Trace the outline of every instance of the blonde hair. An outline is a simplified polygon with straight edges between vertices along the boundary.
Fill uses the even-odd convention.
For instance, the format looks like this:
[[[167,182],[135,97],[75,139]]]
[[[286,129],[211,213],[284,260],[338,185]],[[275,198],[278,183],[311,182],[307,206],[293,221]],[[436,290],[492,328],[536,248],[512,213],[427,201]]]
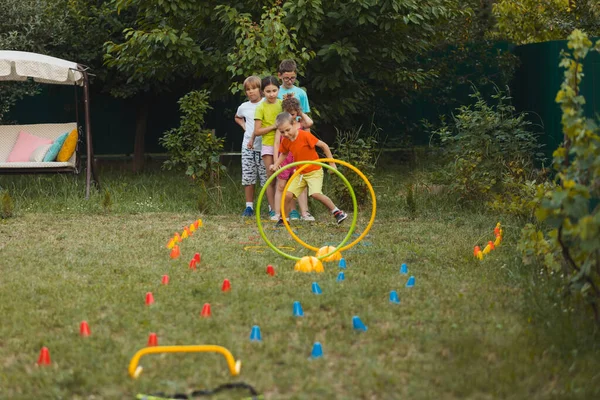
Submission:
[[[247,90],[257,88],[261,89],[261,79],[257,76],[253,75],[246,78],[243,83],[244,90]]]

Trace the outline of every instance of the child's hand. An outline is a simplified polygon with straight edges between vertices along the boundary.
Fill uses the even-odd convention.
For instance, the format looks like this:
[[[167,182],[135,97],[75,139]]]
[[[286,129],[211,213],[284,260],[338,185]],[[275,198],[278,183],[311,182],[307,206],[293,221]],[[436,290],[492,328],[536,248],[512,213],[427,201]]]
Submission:
[[[278,169],[275,164],[271,164],[269,167],[270,172],[274,172]]]
[[[254,147],[253,142],[254,144],[254,140],[252,140],[248,142],[247,147],[249,149],[253,149]]]

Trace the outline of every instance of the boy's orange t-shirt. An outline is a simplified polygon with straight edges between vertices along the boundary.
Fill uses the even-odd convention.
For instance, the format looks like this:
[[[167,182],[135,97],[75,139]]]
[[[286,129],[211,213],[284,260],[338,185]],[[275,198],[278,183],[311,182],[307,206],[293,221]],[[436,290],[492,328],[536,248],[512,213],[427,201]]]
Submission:
[[[316,143],[320,140],[309,132],[298,129],[298,135],[294,141],[284,138],[281,143],[281,147],[280,152],[284,153],[291,152],[295,162],[300,161],[311,161],[319,159],[318,153],[316,151]],[[321,169],[321,166],[317,165],[310,165],[303,170],[303,174]]]

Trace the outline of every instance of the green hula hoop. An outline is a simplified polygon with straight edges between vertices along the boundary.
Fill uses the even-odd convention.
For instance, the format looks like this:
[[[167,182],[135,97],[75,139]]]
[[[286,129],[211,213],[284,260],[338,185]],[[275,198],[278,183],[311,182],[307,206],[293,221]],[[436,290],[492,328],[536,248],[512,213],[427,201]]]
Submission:
[[[357,219],[357,200],[353,189],[349,182],[342,173],[337,170],[336,168],[324,163],[312,161],[299,161],[288,164],[282,167],[270,176],[261,190],[257,199],[257,203],[255,209],[259,211],[256,214],[257,227],[261,236],[267,245],[278,254],[292,260],[300,260],[301,258],[286,253],[277,248],[273,243],[271,243],[264,232],[260,216],[260,208],[266,190],[273,180],[281,173],[287,169],[302,165],[309,164],[318,165],[333,171],[335,173],[340,177],[349,190],[353,204],[353,217],[349,232],[339,245],[331,252],[317,258],[320,260],[326,258],[335,253],[349,241],[356,227]]]

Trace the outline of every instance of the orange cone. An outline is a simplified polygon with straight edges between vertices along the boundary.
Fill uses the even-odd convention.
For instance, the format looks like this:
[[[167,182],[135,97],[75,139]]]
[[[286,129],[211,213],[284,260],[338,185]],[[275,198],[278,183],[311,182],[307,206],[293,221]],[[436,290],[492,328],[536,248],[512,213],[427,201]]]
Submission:
[[[229,280],[230,279],[224,279],[222,286],[222,292],[226,292],[230,290],[231,290],[231,284]]]
[[[180,250],[178,245],[175,245],[171,251],[170,256],[171,259],[175,259],[179,257],[180,255]]]
[[[161,280],[161,284],[164,285],[168,285],[169,283],[169,276],[167,275],[163,275]]]
[[[475,246],[474,249],[473,255],[476,257],[477,257],[477,255],[481,250],[479,246]]]
[[[489,247],[490,245],[490,249],[493,250],[495,249],[494,243],[491,241],[489,241],[488,244]]]
[[[192,236],[193,235],[193,231],[191,231],[187,226],[184,228],[184,232],[186,232],[188,236]]]
[[[80,336],[85,337],[92,335],[88,324],[86,321],[82,321],[80,324]]]
[[[271,276],[274,276],[275,275],[275,271],[272,265],[268,265],[266,271],[267,274]]]
[[[147,346],[150,347],[154,346],[158,346],[158,342],[156,333],[150,333],[149,336]]]
[[[201,317],[207,318],[211,316],[211,307],[209,303],[205,303],[203,306],[201,313]]]
[[[47,347],[42,347],[37,363],[39,365],[50,365],[51,361],[49,351]]]
[[[145,300],[145,304],[148,306],[152,305],[154,302],[153,294],[151,292],[147,292],[146,295]]]

